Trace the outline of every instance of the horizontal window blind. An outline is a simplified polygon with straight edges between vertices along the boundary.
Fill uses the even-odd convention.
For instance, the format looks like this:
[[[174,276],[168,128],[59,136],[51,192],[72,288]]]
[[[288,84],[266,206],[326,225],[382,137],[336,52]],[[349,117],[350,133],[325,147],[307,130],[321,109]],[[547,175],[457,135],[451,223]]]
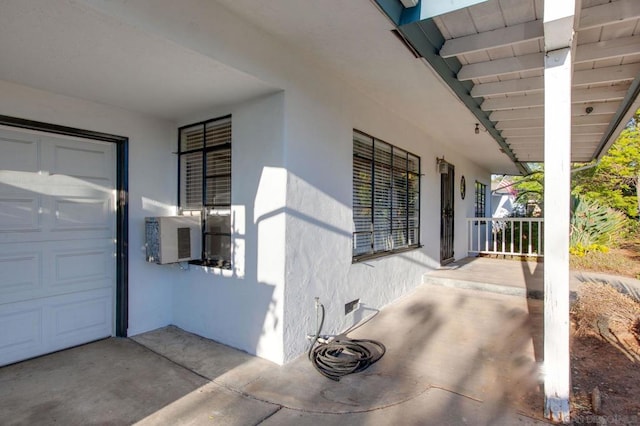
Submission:
[[[231,199],[231,148],[232,132],[231,117],[225,117],[179,128],[179,158],[180,176],[179,187],[180,207],[184,210],[198,210],[204,212],[203,241],[203,264],[227,269],[231,267],[231,223],[230,219]]]
[[[419,192],[420,160],[418,156],[357,131],[353,133],[353,256],[356,260],[381,253],[396,251],[419,245]]]

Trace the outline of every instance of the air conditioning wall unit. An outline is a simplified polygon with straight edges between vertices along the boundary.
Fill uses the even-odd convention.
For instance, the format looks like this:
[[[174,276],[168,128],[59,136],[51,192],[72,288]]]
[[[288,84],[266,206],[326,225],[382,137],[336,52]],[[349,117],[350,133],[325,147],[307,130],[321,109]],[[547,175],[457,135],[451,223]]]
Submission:
[[[166,216],[162,217],[149,217],[145,218],[145,237],[146,255],[147,261],[160,264],[167,264],[201,259],[201,246],[202,242],[201,225],[201,220],[199,216]]]

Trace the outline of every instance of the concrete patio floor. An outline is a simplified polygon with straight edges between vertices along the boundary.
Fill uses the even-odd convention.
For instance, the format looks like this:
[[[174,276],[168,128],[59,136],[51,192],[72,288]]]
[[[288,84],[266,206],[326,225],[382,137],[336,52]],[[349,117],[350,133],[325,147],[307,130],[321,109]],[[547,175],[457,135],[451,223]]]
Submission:
[[[330,381],[317,373],[305,355],[282,367],[171,326],[127,339],[112,338],[0,368],[0,418],[3,424],[98,424],[271,425],[483,425],[546,424],[531,417],[541,415],[543,402],[539,387],[538,364],[541,354],[542,324],[542,301],[507,294],[423,284],[410,294],[387,306],[348,336],[379,340],[388,350],[382,359],[365,371],[345,377],[339,382]]]

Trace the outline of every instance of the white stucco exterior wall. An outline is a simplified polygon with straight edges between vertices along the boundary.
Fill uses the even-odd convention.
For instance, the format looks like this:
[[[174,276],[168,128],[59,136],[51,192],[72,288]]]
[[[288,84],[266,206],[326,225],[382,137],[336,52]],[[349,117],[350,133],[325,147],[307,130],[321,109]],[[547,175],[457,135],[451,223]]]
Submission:
[[[466,257],[466,218],[473,213],[473,183],[476,179],[489,183],[489,174],[449,148],[445,129],[423,130],[355,88],[329,69],[243,21],[214,2],[154,0],[163,4],[156,8],[156,2],[92,1],[97,8],[137,27],[156,33],[284,90],[262,98],[214,110],[189,113],[175,123],[155,119],[109,107],[2,83],[11,95],[0,97],[0,110],[2,114],[122,135],[130,137],[130,335],[173,323],[189,331],[208,337],[279,363],[287,362],[307,349],[305,335],[315,328],[314,296],[318,296],[328,310],[324,333],[338,333],[419,285],[423,274],[439,265],[440,229],[440,177],[436,169],[436,157],[444,157],[456,167],[455,214],[455,257]],[[232,184],[234,264],[232,272],[191,266],[187,272],[173,266],[160,266],[144,262],[144,216],[174,214],[177,200],[175,152],[178,126],[232,113]],[[361,130],[421,157],[421,249],[352,265],[352,129]],[[360,298],[361,309],[344,316],[344,303]],[[467,197],[463,202],[459,194],[459,180],[464,174],[467,182]],[[198,15],[199,7],[212,9]]]
[[[297,90],[286,94],[286,144],[288,179],[287,212],[285,333],[284,337],[285,361],[290,360],[305,350],[307,343],[304,336],[315,331],[314,297],[318,296],[327,309],[324,333],[331,334],[341,332],[419,285],[423,274],[439,265],[440,243],[440,175],[436,169],[436,157],[444,156],[456,167],[455,192],[455,258],[467,257],[467,233],[466,218],[474,216],[474,180],[489,181],[489,173],[448,149],[445,141],[439,141],[337,79],[328,78],[326,74],[314,74],[309,70],[313,84],[296,86]],[[352,264],[352,223],[353,129],[358,129],[420,156],[423,176],[421,182],[421,249],[364,262]],[[355,299],[361,299],[360,310],[344,315],[344,304]],[[463,174],[467,182],[467,196],[462,201],[459,190],[460,178]]]
[[[284,301],[285,225],[286,173],[283,167],[284,152],[283,137],[284,115],[284,94],[281,92],[220,110],[211,111],[186,119],[182,125],[232,113],[232,219],[233,271],[191,266],[173,286],[173,321],[177,326],[206,337],[214,339],[278,363],[282,362],[283,352],[282,338],[284,323],[282,316]]]
[[[172,320],[172,283],[181,276],[177,268],[159,268],[155,265],[146,263],[144,245],[144,217],[175,214],[175,188],[176,176],[175,157],[167,153],[175,151],[176,128],[174,123],[79,99],[59,95],[0,80],[0,114],[48,123],[129,137],[129,334],[133,335],[170,324]]]

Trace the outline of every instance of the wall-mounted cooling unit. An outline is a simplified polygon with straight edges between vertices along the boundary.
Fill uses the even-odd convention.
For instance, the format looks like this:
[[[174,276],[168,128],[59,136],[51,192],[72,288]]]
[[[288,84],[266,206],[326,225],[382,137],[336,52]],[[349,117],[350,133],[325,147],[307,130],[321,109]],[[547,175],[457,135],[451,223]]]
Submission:
[[[148,262],[154,262],[160,264],[176,263],[184,261],[197,260],[201,259],[201,246],[202,238],[200,217],[196,216],[167,216],[165,217],[149,217],[145,218],[146,257]]]

